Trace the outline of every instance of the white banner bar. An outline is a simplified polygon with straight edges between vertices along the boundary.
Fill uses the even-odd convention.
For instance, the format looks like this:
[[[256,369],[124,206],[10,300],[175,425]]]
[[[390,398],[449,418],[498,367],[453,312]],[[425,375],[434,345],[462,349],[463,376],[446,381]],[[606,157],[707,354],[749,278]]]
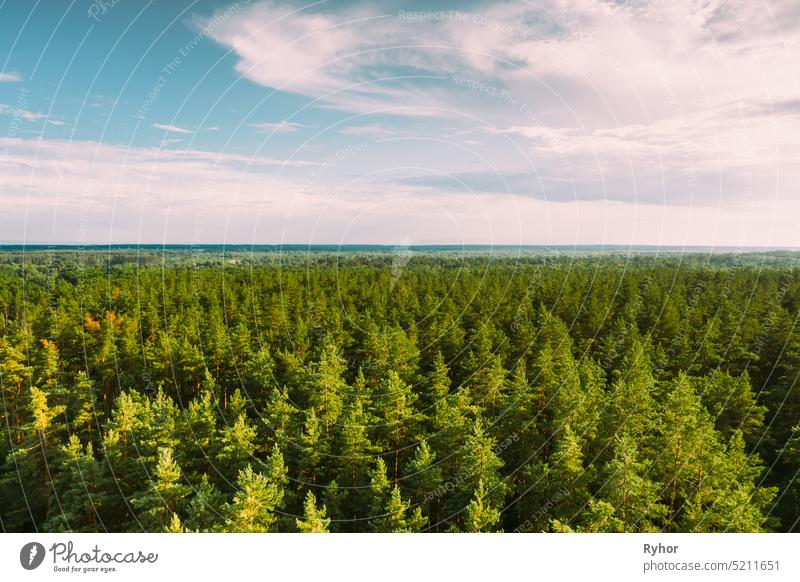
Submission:
[[[187,580],[186,576],[203,580],[236,580],[257,575],[259,580],[391,581],[426,580],[453,580],[464,581],[568,579],[659,580],[800,580],[800,537],[792,534],[436,534],[341,534],[335,535],[257,534],[4,534],[0,536],[0,580],[100,579],[105,580]]]

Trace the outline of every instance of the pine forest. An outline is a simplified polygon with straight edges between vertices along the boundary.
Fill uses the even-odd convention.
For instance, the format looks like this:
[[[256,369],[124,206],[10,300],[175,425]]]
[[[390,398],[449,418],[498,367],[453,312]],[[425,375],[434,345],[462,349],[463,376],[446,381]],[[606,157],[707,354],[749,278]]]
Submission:
[[[767,532],[800,530],[800,326],[800,269],[794,253],[738,254],[388,251],[306,252],[131,251],[101,250],[0,251],[0,419],[0,527],[7,532]]]

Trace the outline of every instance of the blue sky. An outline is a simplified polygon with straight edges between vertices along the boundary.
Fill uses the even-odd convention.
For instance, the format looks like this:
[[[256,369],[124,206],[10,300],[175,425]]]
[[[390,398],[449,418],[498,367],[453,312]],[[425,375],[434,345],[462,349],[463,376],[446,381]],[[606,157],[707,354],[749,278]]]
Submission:
[[[546,0],[535,2],[241,2],[47,1],[0,0],[0,242],[122,243],[127,242],[239,243],[530,244],[800,245],[796,219],[800,212],[798,155],[800,151],[800,7],[792,0],[730,2],[721,0],[664,1]]]

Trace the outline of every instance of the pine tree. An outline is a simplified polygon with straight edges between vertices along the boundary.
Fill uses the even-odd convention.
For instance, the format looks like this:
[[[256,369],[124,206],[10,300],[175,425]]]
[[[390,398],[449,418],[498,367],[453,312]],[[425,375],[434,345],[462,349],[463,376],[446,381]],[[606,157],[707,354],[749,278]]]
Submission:
[[[64,406],[50,407],[45,392],[35,387],[31,387],[24,417],[26,422],[18,429],[21,443],[12,449],[6,460],[6,467],[13,467],[14,471],[4,471],[5,476],[0,485],[3,498],[9,500],[9,511],[3,510],[3,521],[10,527],[25,529],[36,529],[45,521],[53,507],[52,471],[57,465],[58,446],[56,436],[65,432],[64,424],[58,420],[63,418]],[[12,503],[14,498],[26,500],[24,504]]]
[[[178,447],[177,431],[179,411],[173,400],[165,394],[163,388],[158,388],[155,398],[146,401],[145,410],[149,407],[149,417],[150,425],[142,428],[147,429],[142,432],[141,445],[145,447],[155,455],[159,448],[167,446],[174,451]]]
[[[119,493],[109,500],[109,520],[106,526],[112,531],[120,531],[123,527],[127,529],[134,518],[128,499],[137,492],[144,491],[148,486],[148,474],[144,467],[146,463],[155,463],[155,457],[151,456],[151,451],[145,450],[142,442],[145,438],[151,422],[149,407],[137,392],[123,392],[116,399],[112,416],[105,428],[102,446],[104,460],[110,474],[116,483]]]
[[[641,461],[636,441],[629,434],[622,434],[615,439],[614,448],[614,456],[604,468],[602,485],[599,497],[612,508],[612,513],[607,517],[603,512],[597,513],[596,508],[591,511],[595,520],[601,514],[604,523],[594,523],[594,527],[590,526],[587,531],[648,532],[660,531],[659,525],[667,513],[667,509],[659,500],[663,486],[648,477],[648,465]]]
[[[436,462],[436,455],[424,439],[416,449],[414,456],[407,465],[404,480],[405,486],[411,493],[411,499],[413,504],[420,507],[428,518],[432,525],[438,524],[439,520],[440,497],[437,493],[443,483],[441,468]]]
[[[436,402],[431,422],[433,429],[430,439],[431,447],[440,461],[443,475],[454,473],[458,471],[459,457],[458,453],[467,439],[470,433],[474,416],[477,410],[464,390],[458,390]]]
[[[315,484],[323,477],[321,467],[328,450],[327,442],[324,438],[321,423],[318,417],[315,409],[312,408],[307,411],[304,429],[300,436],[300,443],[302,447],[300,453],[299,468],[303,479],[309,483]]]
[[[485,415],[490,419],[494,419],[505,404],[506,394],[506,371],[502,364],[501,358],[496,354],[490,354],[488,359],[475,374],[470,383],[470,395],[472,400],[483,409]]]
[[[371,508],[372,516],[377,516],[382,513],[387,501],[390,484],[387,474],[386,465],[382,458],[378,458],[373,469],[370,474],[370,490],[372,494],[372,499]]]
[[[276,388],[275,383],[275,363],[268,345],[263,345],[249,358],[243,360],[245,382],[248,387],[248,391],[257,406],[263,406],[268,400],[270,396]]]
[[[496,440],[485,433],[482,420],[478,418],[473,424],[472,433],[467,439],[459,455],[458,471],[455,476],[451,478],[454,484],[454,491],[445,504],[445,516],[458,518],[459,520],[481,482],[484,489],[487,503],[494,507],[502,505],[505,499],[506,491],[506,485],[501,477],[500,470],[504,463],[495,451]]]
[[[283,450],[287,449],[297,429],[296,424],[299,411],[290,400],[288,390],[284,388],[274,388],[271,392],[262,414],[261,419],[274,442]]]
[[[2,395],[2,414],[3,426],[21,427],[25,403],[24,399],[30,386],[34,370],[31,366],[26,365],[27,357],[13,345],[7,337],[0,337],[0,344],[0,388]],[[18,433],[15,437],[15,444],[21,443],[22,434]]]
[[[341,424],[338,428],[335,449],[337,453],[338,474],[337,481],[347,488],[348,498],[342,507],[349,518],[365,517],[363,510],[369,503],[369,492],[366,487],[368,470],[372,459],[372,455],[376,450],[367,434],[373,419],[367,414],[363,410],[360,397],[353,397],[352,401],[347,405],[343,414]]]
[[[71,434],[76,434],[90,442],[94,440],[96,432],[96,405],[94,389],[94,383],[84,371],[79,371],[74,386],[69,392],[66,402],[66,413],[67,423]]]
[[[508,462],[509,466],[516,468],[531,462],[531,444],[536,441],[536,433],[541,403],[537,402],[535,393],[528,381],[524,360],[519,360],[515,367],[509,387],[508,404],[507,408],[499,421],[501,428],[501,435],[510,436],[510,442],[504,455]]]
[[[419,507],[415,507],[413,511],[410,511],[410,502],[403,500],[398,486],[394,485],[389,495],[385,498],[383,508],[377,519],[373,520],[373,528],[379,532],[406,533],[418,532],[425,526],[427,519],[423,516]]]
[[[788,485],[784,485],[776,502],[776,508],[779,508],[788,513],[789,519],[792,523],[782,524],[784,531],[795,531],[800,521],[800,481],[797,479],[792,479]],[[785,448],[785,464],[790,475],[800,475],[800,425],[796,425],[793,429]],[[774,513],[774,510],[769,513]]]
[[[465,531],[478,533],[483,532],[490,532],[500,519],[500,512],[491,505],[486,498],[486,492],[484,486],[483,481],[479,480],[478,484],[473,497],[469,503],[465,511]]]
[[[319,361],[313,365],[311,375],[311,382],[309,388],[309,404],[316,409],[321,423],[323,432],[326,437],[333,429],[342,411],[342,399],[347,390],[342,376],[346,368],[346,364],[332,338],[328,337],[326,341]]]
[[[316,506],[316,498],[310,490],[308,490],[304,504],[304,519],[296,519],[297,528],[304,533],[329,533],[330,519],[326,517],[326,508],[324,504],[319,510]]]
[[[353,517],[353,513],[350,509],[346,508],[349,499],[353,490],[341,489],[336,480],[332,480],[325,489],[323,500],[329,516],[332,522],[331,531],[335,532],[344,531],[342,527],[352,527],[352,523],[342,523]],[[369,492],[367,490],[362,498],[366,498]],[[359,510],[367,505],[358,505]]]
[[[182,483],[182,476],[180,468],[174,459],[172,449],[167,447],[161,447],[158,453],[158,461],[148,488],[142,493],[134,495],[131,500],[131,505],[136,512],[135,516],[136,524],[132,526],[133,531],[162,531],[170,525],[173,513],[178,513],[183,507],[185,499],[191,491],[189,487]]]
[[[270,532],[277,519],[276,511],[281,507],[284,495],[283,486],[265,475],[255,472],[249,464],[238,474],[237,487],[232,503],[227,505],[224,512],[226,517],[225,531],[234,532]]]
[[[594,477],[594,470],[592,466],[585,467],[582,440],[572,429],[568,423],[555,437],[555,443],[548,467],[546,486],[545,490],[548,498],[560,497],[561,501],[553,512],[553,516],[571,521],[589,499],[589,487]]]
[[[180,414],[176,430],[177,443],[176,450],[177,457],[188,475],[201,475],[211,471],[214,466],[213,461],[217,446],[217,424],[218,414],[211,385],[206,384],[199,397],[192,400]]]
[[[240,389],[236,388],[230,396],[227,405],[223,418],[227,424],[234,424],[241,416],[247,417],[248,407],[249,407],[247,399],[243,395]]]
[[[116,340],[116,328],[121,323],[113,311],[107,311],[100,324],[100,328],[96,333],[96,343],[91,352],[92,356],[92,369],[97,370],[99,383],[102,396],[102,400],[108,400],[116,380],[116,363],[118,359]]]
[[[738,430],[732,436],[726,452],[718,468],[712,477],[713,489],[706,494],[705,487],[700,487],[696,494],[689,499],[680,530],[700,532],[737,532],[741,533],[767,531],[774,521],[767,516],[777,494],[777,487],[758,487],[757,483],[763,469],[757,456],[746,454],[743,434]]]
[[[50,514],[43,527],[44,531],[63,532],[94,532],[106,530],[102,518],[113,483],[104,470],[101,464],[95,459],[91,442],[83,448],[76,434],[72,434],[67,445],[61,447],[61,461],[53,485],[55,491],[59,492],[57,503],[52,506]]]
[[[299,494],[296,490],[289,486],[289,469],[284,459],[283,453],[279,446],[275,444],[266,460],[263,464],[262,472],[281,492],[281,501],[280,505],[284,510],[280,512],[277,524],[274,526],[277,531],[292,531],[292,527],[295,525],[290,512],[285,510],[290,507],[296,516],[300,507],[299,499]]]
[[[164,533],[187,533],[186,529],[183,525],[179,517],[176,513],[173,513],[170,520],[169,524],[164,528]]]
[[[644,345],[637,340],[625,358],[611,389],[609,405],[605,408],[601,434],[609,440],[617,433],[626,432],[636,439],[647,440],[652,432],[655,420],[655,402],[656,386],[652,371],[652,366]]]
[[[690,501],[698,496],[704,496],[708,491],[706,484],[710,473],[714,471],[718,456],[722,455],[722,447],[714,431],[710,415],[702,406],[686,375],[681,375],[677,380],[667,401],[661,425],[661,432],[658,447],[661,453],[656,459],[654,475],[665,485],[664,497],[670,512],[667,521],[666,529],[670,531],[678,530],[682,515]]]
[[[623,531],[624,526],[620,519],[615,516],[615,509],[613,505],[603,500],[590,499],[584,512],[583,525],[573,526],[558,519],[553,519],[550,527],[554,533],[607,533]]]
[[[217,468],[225,478],[231,479],[251,461],[254,455],[257,432],[255,428],[251,426],[245,414],[240,412],[234,424],[221,429],[218,439],[219,447]]]
[[[57,347],[54,343],[47,339],[40,340],[41,348],[38,355],[38,361],[35,367],[37,372],[36,384],[40,386],[52,397],[59,397],[60,400],[64,401],[63,389],[59,380],[60,373],[59,366],[59,352]]]
[[[386,432],[384,442],[393,453],[393,482],[397,481],[399,474],[401,452],[404,448],[407,438],[415,432],[415,425],[413,405],[417,398],[410,385],[403,381],[396,372],[390,371],[386,379],[382,382],[377,404],[378,411]]]
[[[441,351],[438,351],[434,357],[433,362],[433,369],[426,384],[427,388],[422,404],[423,408],[427,414],[431,414],[438,402],[447,397],[450,391],[451,383],[449,376],[449,371]]]
[[[723,526],[735,531],[758,531],[767,520],[760,512],[767,507],[774,493],[773,489],[757,489],[756,482],[761,470],[757,457],[748,457],[744,451],[744,443],[741,432],[735,432],[727,451],[713,425],[713,421],[692,388],[692,382],[682,374],[676,381],[665,408],[659,446],[662,452],[656,460],[656,474],[665,485],[664,497],[670,511],[666,529],[682,531],[719,531]]]
[[[199,532],[209,532],[217,530],[222,525],[223,517],[221,513],[224,502],[224,497],[209,479],[207,475],[203,474],[186,510],[185,528],[190,531]]]
[[[695,390],[700,396],[703,403],[714,419],[716,429],[720,432],[723,438],[728,439],[737,431],[741,430],[746,439],[753,438],[758,434],[763,423],[767,408],[757,404],[755,394],[751,386],[749,375],[746,371],[740,376],[735,378],[728,374],[719,370],[715,370],[708,376],[691,379],[694,384]]]

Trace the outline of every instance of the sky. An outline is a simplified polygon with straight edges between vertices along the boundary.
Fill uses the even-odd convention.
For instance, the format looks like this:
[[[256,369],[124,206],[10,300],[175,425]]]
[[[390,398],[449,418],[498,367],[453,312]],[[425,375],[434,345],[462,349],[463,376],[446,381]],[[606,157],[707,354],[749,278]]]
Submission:
[[[800,4],[795,0],[570,0],[345,2],[80,0],[0,0],[0,242],[39,244],[144,243],[443,244],[800,246],[800,77]]]

